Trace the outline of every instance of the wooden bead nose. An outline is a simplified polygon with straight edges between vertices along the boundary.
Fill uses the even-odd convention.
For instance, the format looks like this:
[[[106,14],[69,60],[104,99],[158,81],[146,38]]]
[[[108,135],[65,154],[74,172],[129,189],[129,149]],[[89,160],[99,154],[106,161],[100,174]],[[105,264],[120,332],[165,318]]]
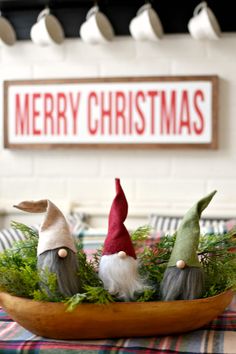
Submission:
[[[185,268],[185,264],[186,265],[184,261],[182,260],[178,260],[176,263],[176,267],[180,269],[181,269]]]
[[[68,254],[67,250],[62,248],[63,249],[59,249],[58,252],[58,256],[61,258],[66,258]]]
[[[119,258],[123,259],[124,258],[125,258],[127,254],[125,254],[127,253],[123,251],[119,251],[118,254]]]

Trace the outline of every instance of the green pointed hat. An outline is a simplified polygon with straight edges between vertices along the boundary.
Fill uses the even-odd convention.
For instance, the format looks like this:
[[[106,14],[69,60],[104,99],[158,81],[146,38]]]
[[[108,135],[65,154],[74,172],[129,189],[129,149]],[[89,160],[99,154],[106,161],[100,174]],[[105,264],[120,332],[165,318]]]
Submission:
[[[185,266],[194,267],[202,267],[198,259],[197,251],[199,242],[200,232],[199,220],[203,211],[208,205],[213,197],[217,191],[214,191],[208,195],[197,202],[185,215],[177,231],[176,241],[169,260],[168,267],[175,266],[179,268],[184,268]]]

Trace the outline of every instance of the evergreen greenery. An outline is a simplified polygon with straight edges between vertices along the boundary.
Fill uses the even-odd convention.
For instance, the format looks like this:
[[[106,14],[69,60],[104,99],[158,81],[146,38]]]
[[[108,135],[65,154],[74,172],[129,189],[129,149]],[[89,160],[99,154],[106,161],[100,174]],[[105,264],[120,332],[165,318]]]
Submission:
[[[131,239],[135,247],[143,243],[147,238],[151,231],[151,227],[147,225],[145,225],[138,228],[130,234],[131,238]]]
[[[98,249],[94,255],[92,260],[88,261],[86,255],[83,251],[81,244],[77,244],[78,252],[77,254],[79,266],[79,277],[82,288],[81,292],[68,299],[63,298],[57,291],[57,281],[55,275],[46,271],[39,276],[37,269],[37,253],[38,235],[37,231],[23,224],[19,223],[13,222],[12,227],[21,231],[25,234],[26,240],[15,243],[14,247],[0,254],[0,289],[14,295],[41,301],[49,301],[48,293],[39,284],[45,283],[50,291],[50,301],[61,301],[66,302],[69,311],[73,310],[75,306],[83,302],[104,304],[118,300],[107,292],[97,274],[98,265],[102,254],[102,248]],[[230,288],[236,289],[236,253],[234,249],[236,246],[235,229],[224,235],[217,235],[217,234],[201,236],[199,246],[199,255],[206,277],[206,284],[204,297],[212,296],[222,292]],[[150,287],[137,297],[136,301],[154,301],[158,300],[158,285],[162,279],[165,270],[175,241],[175,235],[162,237],[159,242],[148,244],[149,241],[150,227],[144,226],[139,228],[131,234],[131,237],[136,249],[140,265],[139,269],[141,276],[145,277],[150,285]]]
[[[38,273],[36,268],[37,260],[37,250],[38,236],[36,231],[22,224],[14,222],[11,227],[21,230],[26,236],[26,240],[15,243],[14,248],[6,250],[4,253],[0,254],[0,289],[8,292],[13,295],[32,298],[35,290],[38,290],[38,284],[39,280]]]
[[[97,287],[89,286],[85,286],[85,292],[76,294],[67,300],[66,302],[68,306],[66,311],[73,311],[76,307],[77,305],[83,303],[83,302],[90,303],[101,304],[105,304],[116,301],[115,300],[115,298],[111,295],[101,286]]]

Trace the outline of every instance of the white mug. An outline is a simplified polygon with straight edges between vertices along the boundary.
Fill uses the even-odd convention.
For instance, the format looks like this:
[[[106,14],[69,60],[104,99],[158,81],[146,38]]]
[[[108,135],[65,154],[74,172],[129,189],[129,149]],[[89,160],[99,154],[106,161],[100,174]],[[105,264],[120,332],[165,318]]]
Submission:
[[[94,44],[105,43],[112,40],[114,36],[114,32],[111,24],[107,17],[100,11],[98,6],[93,6],[89,11],[86,16],[86,21],[81,25],[80,30],[80,35],[82,40],[87,43]]]
[[[16,41],[16,34],[14,29],[10,22],[4,17],[1,15],[1,11],[0,13],[0,46],[3,45],[9,46],[13,45]]]
[[[42,11],[41,11],[37,19],[37,22],[32,26],[30,34],[32,41],[36,44],[43,46],[54,44],[60,44],[63,42],[64,38],[64,32],[62,27],[60,23],[54,15],[50,14],[50,8],[46,8]]]
[[[162,38],[163,34],[163,28],[160,20],[157,14],[153,8],[151,6],[149,3],[144,5],[138,10],[136,17],[133,18],[130,23],[129,28],[130,32],[132,36],[135,40],[146,40],[157,41]]]
[[[208,7],[206,2],[201,2],[195,9],[193,15],[188,24],[188,28],[191,35],[194,39],[209,39],[214,40],[219,39],[221,32],[221,30],[218,22],[214,14],[210,8]]]

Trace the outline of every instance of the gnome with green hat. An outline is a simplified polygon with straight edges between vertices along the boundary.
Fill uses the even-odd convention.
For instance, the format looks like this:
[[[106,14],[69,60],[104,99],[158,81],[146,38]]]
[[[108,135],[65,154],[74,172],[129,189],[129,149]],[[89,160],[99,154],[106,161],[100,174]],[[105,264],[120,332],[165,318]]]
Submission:
[[[204,287],[204,273],[200,262],[199,261],[197,251],[199,242],[200,232],[199,220],[203,211],[208,205],[217,191],[214,191],[200,200],[186,213],[177,232],[175,244],[170,257],[161,285],[161,294],[162,300],[167,301],[182,299],[186,300],[195,299],[201,297]]]

